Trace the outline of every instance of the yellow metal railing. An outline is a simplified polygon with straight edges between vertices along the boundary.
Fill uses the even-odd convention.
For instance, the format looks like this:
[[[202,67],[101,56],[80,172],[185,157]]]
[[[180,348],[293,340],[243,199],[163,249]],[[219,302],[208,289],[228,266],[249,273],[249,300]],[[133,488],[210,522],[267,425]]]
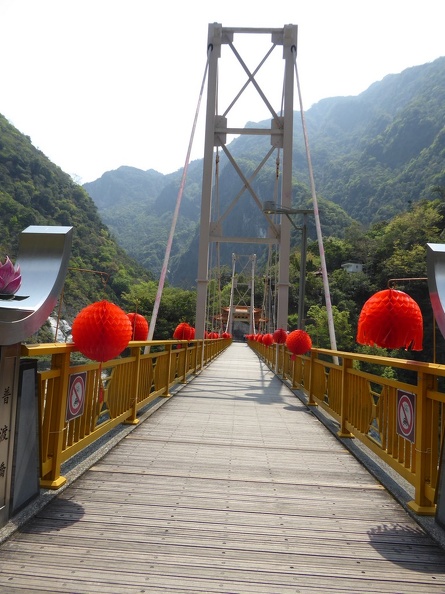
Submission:
[[[445,391],[438,387],[445,385],[445,365],[434,364],[315,348],[311,350],[310,356],[297,356],[294,361],[284,345],[267,346],[252,339],[248,344],[292,389],[304,392],[308,406],[321,406],[339,425],[339,437],[353,437],[357,438],[414,487],[414,499],[409,504],[412,510],[421,515],[434,515],[435,507],[440,451],[445,431]],[[409,378],[409,383],[394,380],[384,376],[384,368],[402,369]],[[412,434],[407,437],[401,429],[401,422],[412,426]],[[372,365],[373,374],[359,368]],[[409,403],[403,394],[411,396]],[[402,408],[408,404],[408,410]]]
[[[51,355],[51,366],[49,370],[38,372],[40,468],[40,483],[43,488],[57,489],[67,481],[61,476],[61,464],[122,423],[137,424],[137,412],[159,398],[168,397],[172,386],[186,382],[191,375],[195,374],[208,364],[232,342],[228,339],[215,340],[167,341],[130,342],[128,348],[122,357],[100,364],[91,362],[80,365],[71,361],[76,346],[71,344],[61,343],[22,345],[22,356],[36,358]],[[81,393],[74,407],[69,399],[78,397],[72,388],[75,379],[81,379]],[[69,414],[73,408],[75,413],[77,405],[82,414]]]

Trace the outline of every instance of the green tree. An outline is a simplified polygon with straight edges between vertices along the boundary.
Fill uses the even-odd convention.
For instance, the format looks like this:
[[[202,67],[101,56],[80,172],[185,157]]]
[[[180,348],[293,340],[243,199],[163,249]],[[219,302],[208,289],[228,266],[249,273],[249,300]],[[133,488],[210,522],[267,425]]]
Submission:
[[[309,308],[307,315],[306,331],[311,337],[314,347],[325,348],[331,348],[329,330],[327,310],[325,306],[314,305]],[[332,310],[336,337],[337,347],[340,350],[349,351],[353,350],[354,342],[353,329],[349,321],[349,311],[340,311],[336,306],[332,306]]]
[[[171,339],[176,326],[181,322],[185,321],[194,326],[195,322],[196,304],[196,293],[192,291],[165,286],[163,290],[153,336],[153,340],[162,340]],[[128,311],[136,312],[144,316],[150,321],[154,306],[158,287],[157,283],[153,281],[149,281],[132,286],[129,291],[122,294],[122,299]]]

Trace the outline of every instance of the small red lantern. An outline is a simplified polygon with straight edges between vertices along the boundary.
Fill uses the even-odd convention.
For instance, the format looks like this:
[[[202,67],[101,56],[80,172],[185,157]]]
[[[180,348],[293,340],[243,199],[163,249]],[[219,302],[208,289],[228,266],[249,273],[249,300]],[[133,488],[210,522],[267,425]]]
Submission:
[[[391,349],[403,349],[422,350],[423,332],[423,320],[421,311],[418,305],[407,293],[394,289],[386,289],[375,294],[366,301],[360,313],[356,341],[361,344]]]
[[[179,323],[175,330],[173,336],[174,339],[181,340],[191,340],[192,330],[191,326],[186,322]]]
[[[292,353],[291,359],[295,360],[296,356],[304,354],[312,348],[312,341],[310,337],[304,330],[299,329],[289,333],[286,339],[286,346]]]
[[[288,335],[287,331],[281,328],[278,328],[273,334],[273,339],[276,344],[285,344]]]
[[[149,325],[147,321],[142,315],[135,313],[128,313],[127,315],[129,319],[132,326],[132,335],[131,340],[138,341],[143,341],[147,340],[149,328]]]
[[[120,307],[104,300],[92,304],[82,309],[73,321],[72,330],[73,341],[77,349],[89,359],[101,362],[105,362],[118,356],[127,346],[132,334],[131,323],[126,313]]]

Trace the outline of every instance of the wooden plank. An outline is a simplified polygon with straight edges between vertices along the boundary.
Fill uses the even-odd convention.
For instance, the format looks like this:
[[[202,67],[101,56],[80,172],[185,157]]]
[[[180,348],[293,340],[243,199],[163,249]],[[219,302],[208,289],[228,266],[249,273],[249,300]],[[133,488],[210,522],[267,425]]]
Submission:
[[[244,345],[234,345],[165,405],[137,428],[0,547],[0,590],[13,594],[28,592],[131,593],[135,592],[271,594],[276,593],[354,593],[361,592],[435,594],[445,592],[445,553],[342,445]]]

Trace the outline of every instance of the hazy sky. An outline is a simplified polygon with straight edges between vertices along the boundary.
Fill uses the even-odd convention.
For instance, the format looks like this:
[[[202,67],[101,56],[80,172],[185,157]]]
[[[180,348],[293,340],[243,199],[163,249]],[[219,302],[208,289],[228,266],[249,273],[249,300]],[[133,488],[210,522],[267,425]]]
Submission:
[[[184,166],[206,62],[208,23],[218,22],[225,27],[281,27],[290,23],[298,25],[298,47],[297,62],[304,110],[322,98],[358,94],[388,74],[400,72],[408,67],[432,61],[445,54],[442,0],[276,0],[270,3],[247,0],[189,0],[154,1],[139,0],[0,0],[0,112],[55,163],[81,183],[97,179],[105,172],[124,165],[170,173]],[[202,158],[205,105],[204,96],[191,158]],[[244,121],[265,119],[270,116],[262,104],[257,108],[248,102],[241,117]],[[281,97],[282,73],[278,71],[276,85]],[[224,52],[219,63],[226,65]]]

